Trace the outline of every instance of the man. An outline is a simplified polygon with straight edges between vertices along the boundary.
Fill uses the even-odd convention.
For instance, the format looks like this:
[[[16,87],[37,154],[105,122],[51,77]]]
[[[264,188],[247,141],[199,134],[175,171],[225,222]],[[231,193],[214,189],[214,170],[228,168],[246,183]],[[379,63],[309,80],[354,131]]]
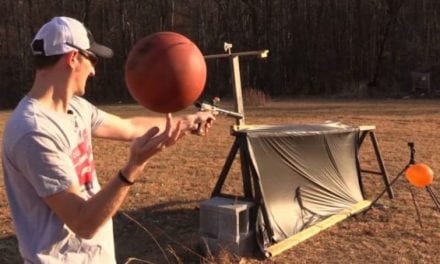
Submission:
[[[94,76],[97,57],[110,58],[113,54],[112,50],[95,42],[90,34],[81,22],[67,17],[55,17],[43,26],[36,35],[31,45],[35,60],[36,74],[32,89],[20,102],[6,125],[4,132],[2,165],[4,170],[4,181],[21,253],[25,263],[115,263],[115,258],[112,225],[111,219],[123,202],[131,186],[142,173],[150,158],[163,149],[174,144],[188,131],[198,127],[208,130],[214,117],[209,113],[200,112],[182,117],[174,122],[170,114],[163,118],[139,117],[124,119],[100,110],[81,97],[85,92],[86,81],[89,76]],[[119,140],[132,141],[129,156],[125,165],[105,186],[100,187],[96,176],[91,143],[91,136]]]

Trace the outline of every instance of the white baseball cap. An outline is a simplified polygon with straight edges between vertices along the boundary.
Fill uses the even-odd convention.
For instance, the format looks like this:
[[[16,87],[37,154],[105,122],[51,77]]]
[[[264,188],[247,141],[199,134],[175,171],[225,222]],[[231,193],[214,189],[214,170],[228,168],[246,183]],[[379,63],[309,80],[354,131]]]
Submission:
[[[92,34],[81,22],[75,19],[67,17],[55,17],[40,28],[31,44],[32,51],[34,55],[40,55],[47,56],[63,54],[73,51],[82,49],[104,58],[109,58],[113,56],[113,50],[94,41]]]

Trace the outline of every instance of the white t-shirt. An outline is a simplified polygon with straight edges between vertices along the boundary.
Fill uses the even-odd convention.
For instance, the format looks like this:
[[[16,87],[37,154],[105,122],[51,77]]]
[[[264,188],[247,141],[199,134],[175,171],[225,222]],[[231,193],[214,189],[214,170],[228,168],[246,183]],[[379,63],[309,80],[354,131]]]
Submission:
[[[91,141],[91,132],[100,125],[107,114],[98,109],[81,97],[74,97],[69,104],[69,113],[65,114],[55,112],[46,108],[36,100],[26,96],[20,102],[7,123],[4,132],[2,158],[6,191],[18,239],[20,252],[26,263],[115,263],[115,258],[112,221],[107,222],[92,239],[84,239],[79,237],[68,228],[47,205],[42,198],[51,195],[58,193],[68,188],[73,184],[80,184],[82,197],[87,200],[101,189],[97,179],[93,157]]]

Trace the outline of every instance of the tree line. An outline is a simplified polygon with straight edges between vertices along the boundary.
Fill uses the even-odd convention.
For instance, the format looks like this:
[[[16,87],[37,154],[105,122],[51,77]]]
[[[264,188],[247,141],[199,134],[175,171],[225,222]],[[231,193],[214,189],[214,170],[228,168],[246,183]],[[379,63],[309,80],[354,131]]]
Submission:
[[[395,96],[411,92],[411,72],[418,70],[433,71],[431,85],[436,85],[435,70],[440,51],[440,25],[439,21],[440,1],[434,0],[120,0],[56,0],[52,1],[34,0],[0,0],[0,71],[0,108],[14,107],[18,101],[31,87],[34,73],[29,45],[40,26],[54,16],[70,16],[82,21],[93,33],[96,40],[114,48],[115,56],[109,60],[101,60],[96,67],[97,75],[89,82],[86,97],[96,103],[130,102],[131,98],[124,84],[124,66],[127,55],[136,41],[152,33],[162,31],[174,31],[189,37],[205,55],[223,53],[223,42],[233,43],[232,52],[269,49],[269,56],[266,60],[250,57],[240,59],[243,88],[257,89],[271,96],[366,96]],[[204,96],[232,96],[229,61],[224,59],[207,60],[208,76]]]

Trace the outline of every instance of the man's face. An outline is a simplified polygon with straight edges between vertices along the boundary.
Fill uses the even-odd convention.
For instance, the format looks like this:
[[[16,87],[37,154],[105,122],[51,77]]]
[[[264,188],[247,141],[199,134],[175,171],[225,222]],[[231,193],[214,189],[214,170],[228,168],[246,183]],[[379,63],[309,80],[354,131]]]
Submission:
[[[76,89],[74,94],[80,96],[84,95],[85,93],[85,89],[87,80],[89,77],[93,77],[95,74],[95,65],[97,60],[96,59],[93,54],[84,53],[82,52],[78,52],[77,54],[79,63],[78,65],[76,83]]]

